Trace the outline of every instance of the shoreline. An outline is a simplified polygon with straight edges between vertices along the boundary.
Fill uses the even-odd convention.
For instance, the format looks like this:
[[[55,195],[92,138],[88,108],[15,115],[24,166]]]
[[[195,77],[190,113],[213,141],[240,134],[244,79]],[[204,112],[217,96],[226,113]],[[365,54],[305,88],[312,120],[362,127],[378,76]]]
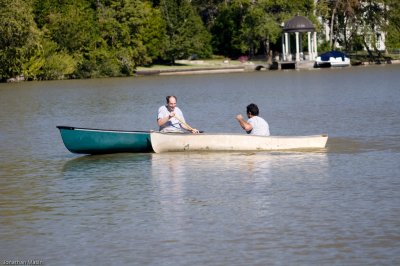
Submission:
[[[183,65],[179,66],[174,66],[168,67],[164,66],[160,67],[149,67],[151,68],[142,67],[135,72],[135,76],[164,75],[180,75],[203,74],[233,73],[242,72],[265,71],[290,70],[308,70],[321,69],[313,66],[315,61],[285,62],[280,62],[273,64],[261,61],[248,62],[244,63],[238,62],[234,62],[231,66],[231,62],[225,62],[214,64],[209,64],[205,61],[199,60],[181,60],[176,62]],[[365,67],[377,65],[400,64],[400,60],[393,60],[389,63],[383,63],[381,64],[365,62],[359,65],[351,65],[347,67]],[[295,67],[282,67],[286,64],[291,64]],[[329,67],[332,68],[339,68],[337,67]],[[346,67],[338,67],[341,68],[348,68]]]
[[[268,71],[289,70],[313,70],[322,69],[319,67],[314,67],[315,61],[283,62],[279,62],[269,63],[261,60],[255,61],[242,62],[234,60],[203,60],[180,60],[176,61],[177,65],[172,66],[160,65],[154,65],[150,67],[139,67],[132,76],[134,77],[143,76],[148,76],[181,75],[206,74],[236,73],[243,72]],[[386,63],[361,62],[360,64],[341,67],[328,67],[331,68],[363,67],[381,65],[400,64],[400,58]],[[26,81],[23,75],[8,79],[5,83],[21,82]]]

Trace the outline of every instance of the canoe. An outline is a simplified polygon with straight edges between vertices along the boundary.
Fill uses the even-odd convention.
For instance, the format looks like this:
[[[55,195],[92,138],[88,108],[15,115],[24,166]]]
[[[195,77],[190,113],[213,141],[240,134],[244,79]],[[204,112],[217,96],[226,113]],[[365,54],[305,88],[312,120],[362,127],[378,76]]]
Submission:
[[[320,149],[325,148],[328,139],[328,135],[296,136],[259,136],[240,134],[195,134],[167,133],[154,132],[150,133],[151,145],[155,153],[170,152],[197,151],[268,151],[291,150],[314,149]]]
[[[86,154],[100,154],[132,152],[136,153],[153,152],[150,142],[150,131],[135,131],[113,130],[82,128],[67,126],[56,126],[59,130],[64,144],[67,149],[73,153]]]

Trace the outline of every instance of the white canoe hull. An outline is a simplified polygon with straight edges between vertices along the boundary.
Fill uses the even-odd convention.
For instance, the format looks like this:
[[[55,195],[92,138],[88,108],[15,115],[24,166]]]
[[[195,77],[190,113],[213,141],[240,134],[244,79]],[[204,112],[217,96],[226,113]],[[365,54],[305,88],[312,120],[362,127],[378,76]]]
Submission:
[[[297,136],[256,136],[241,134],[189,134],[152,132],[150,135],[152,147],[156,153],[169,152],[198,151],[265,151],[284,150],[307,149],[318,149],[325,148],[328,137],[327,135]]]

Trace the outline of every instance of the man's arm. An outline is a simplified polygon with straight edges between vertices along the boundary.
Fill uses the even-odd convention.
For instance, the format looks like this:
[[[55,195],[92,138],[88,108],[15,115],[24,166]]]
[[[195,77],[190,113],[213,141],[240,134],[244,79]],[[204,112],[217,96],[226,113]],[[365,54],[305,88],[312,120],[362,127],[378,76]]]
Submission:
[[[169,112],[167,108],[165,106],[161,106],[158,111],[157,122],[159,126],[161,126],[168,122],[171,118],[175,116],[175,112]]]
[[[179,121],[182,128],[186,130],[191,132],[192,133],[199,133],[199,130],[198,130],[194,128],[193,128],[186,123],[183,117],[183,115],[181,112],[181,118],[177,116],[174,117]]]
[[[239,114],[239,115],[236,116],[236,118],[242,128],[247,132],[251,131],[253,129],[252,125],[247,122],[243,119],[243,116]]]
[[[168,122],[170,118],[172,118],[174,115],[173,111],[171,114],[170,112],[167,116],[160,118],[159,117],[157,121],[159,126],[161,126]]]

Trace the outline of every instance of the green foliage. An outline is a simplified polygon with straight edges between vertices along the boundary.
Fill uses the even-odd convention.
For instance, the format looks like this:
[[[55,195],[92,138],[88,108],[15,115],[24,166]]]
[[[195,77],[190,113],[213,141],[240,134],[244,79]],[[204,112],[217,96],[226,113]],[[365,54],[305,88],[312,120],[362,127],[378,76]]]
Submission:
[[[249,50],[251,55],[257,52],[261,44],[270,41],[275,43],[281,34],[281,30],[279,25],[271,14],[267,13],[262,5],[254,5],[250,6],[246,13],[242,26],[240,30],[240,34],[243,41],[242,52]],[[268,51],[264,51],[265,54]]]
[[[43,55],[43,49],[41,49],[41,46],[38,46],[37,49],[33,50],[31,55],[29,59],[22,63],[22,71],[24,75],[27,79],[36,79],[42,68],[45,64],[46,62],[45,58]]]
[[[164,20],[163,20],[161,12],[159,8],[152,8],[146,3],[146,13],[143,19],[143,29],[141,35],[142,40],[143,44],[146,48],[146,51],[149,57],[153,60],[159,57],[165,57],[166,37],[166,25]]]
[[[330,17],[331,13],[331,9],[330,4],[331,1],[327,0],[318,0],[315,7],[316,12],[322,19],[326,20]]]
[[[302,15],[307,17],[314,21],[314,15],[313,11],[315,11],[314,0],[293,0],[289,1],[285,0],[260,0],[256,2],[258,2],[260,6],[263,6],[264,10],[268,13],[274,16],[277,22],[280,23],[285,21],[296,15]]]
[[[219,12],[211,31],[213,35],[213,47],[215,53],[232,56],[237,56],[246,52],[252,55],[261,52],[265,54],[269,53],[270,45],[278,46],[277,43],[280,42],[281,30],[280,25],[295,15],[303,15],[310,18],[313,21],[317,21],[312,12],[314,9],[314,0],[295,0],[291,1],[281,0],[260,0],[256,1],[248,0],[233,0],[231,1],[222,3],[219,7]]]
[[[214,53],[219,54],[226,56],[231,56],[236,57],[243,53],[243,49],[240,34],[240,30],[244,17],[243,6],[238,1],[234,1],[230,4],[222,3],[219,8],[220,12],[211,30],[212,34],[212,40],[214,51]]]
[[[64,51],[60,51],[58,45],[54,42],[48,39],[43,39],[42,44],[43,57],[41,61],[42,65],[39,70],[35,76],[35,78],[43,80],[64,79],[75,73],[77,66],[77,59],[73,58],[71,55]]]
[[[35,20],[39,28],[42,28],[45,24],[49,22],[48,20],[48,16],[52,13],[54,13],[58,12],[62,10],[61,5],[63,3],[62,1],[46,0],[34,0],[33,8],[33,13],[35,17]]]
[[[387,32],[386,45],[388,49],[400,49],[400,2],[397,0],[386,0],[385,3],[387,8],[386,9],[386,15],[388,23],[386,23],[383,25],[386,32]]]
[[[110,50],[120,51],[112,53],[119,58],[121,68],[124,74],[133,73],[133,69],[137,66],[149,63],[154,59],[162,55],[165,45],[165,25],[160,12],[157,8],[154,8],[147,2],[135,0],[136,1],[107,1],[107,3],[98,7],[97,14],[99,24],[100,36]]]
[[[166,42],[165,59],[170,60],[173,64],[176,59],[186,58],[193,54],[197,54],[201,57],[207,57],[211,55],[211,49],[210,42],[211,38],[209,34],[206,30],[200,18],[196,13],[188,0],[162,0],[160,4],[162,15],[166,23],[166,31],[167,37]]]
[[[52,12],[47,16],[48,22],[44,25],[44,29],[48,36],[62,48],[73,54],[93,49],[95,46],[95,42],[97,35],[97,26],[94,20],[94,13],[87,3],[80,4],[67,4],[62,7],[61,11]]]
[[[318,0],[316,8],[317,15],[321,16],[322,20],[329,23],[331,30],[331,48],[334,48],[335,43],[339,43],[347,51],[357,50],[361,48],[378,50],[376,46],[377,33],[382,31],[387,33],[386,40],[386,46],[394,48],[400,46],[398,38],[400,34],[400,2],[397,0],[374,0],[370,1],[354,0],[337,0],[333,1],[325,0]]]
[[[120,64],[117,57],[115,55],[115,51],[111,51],[104,48],[100,48],[90,52],[84,56],[85,58],[78,66],[77,77],[83,78],[87,78],[108,77],[120,76]]]
[[[62,53],[56,53],[52,55],[49,56],[46,60],[41,72],[40,78],[43,79],[47,80],[60,79],[64,79],[65,77],[74,73],[76,67],[76,63],[74,59],[69,54],[60,52]]]
[[[40,33],[35,24],[32,13],[32,8],[28,2],[21,0],[0,0],[0,80],[4,80],[22,74],[24,70],[24,64],[32,59],[31,57],[38,57],[36,50],[40,39]]]
[[[218,8],[220,4],[224,2],[226,0],[192,0],[191,3],[195,9],[196,11],[200,16],[206,28],[209,30],[213,27],[216,17],[218,16],[219,10]]]
[[[387,49],[400,49],[400,35],[398,31],[393,27],[394,28],[390,27],[388,29],[388,33],[386,39],[386,45]]]
[[[166,60],[173,63],[176,59],[188,58],[195,54],[200,58],[209,58],[213,53],[228,57],[237,57],[246,53],[250,55],[269,54],[270,50],[280,50],[281,24],[296,15],[306,16],[319,28],[318,16],[331,25],[334,43],[339,43],[347,50],[359,49],[376,38],[376,31],[386,31],[386,46],[390,49],[398,49],[400,45],[400,2],[396,0],[373,0],[369,1],[355,0],[290,0],[130,0],[0,0],[0,81],[23,74],[27,79],[61,79],[73,76],[83,78],[113,76],[132,75],[137,67],[150,64],[157,60]],[[319,45],[319,52],[330,50],[330,43],[325,42]]]
[[[323,53],[326,52],[331,51],[331,49],[329,41],[322,41],[318,46],[318,51],[319,53]]]

